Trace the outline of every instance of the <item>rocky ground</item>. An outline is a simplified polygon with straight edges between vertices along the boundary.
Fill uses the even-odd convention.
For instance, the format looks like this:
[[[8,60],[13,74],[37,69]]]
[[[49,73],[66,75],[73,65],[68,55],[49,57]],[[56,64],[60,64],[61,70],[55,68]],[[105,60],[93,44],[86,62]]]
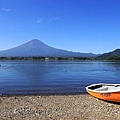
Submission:
[[[3,96],[0,97],[0,120],[120,120],[120,105],[118,104],[109,103],[104,101],[99,100],[89,95],[56,95],[52,96]]]

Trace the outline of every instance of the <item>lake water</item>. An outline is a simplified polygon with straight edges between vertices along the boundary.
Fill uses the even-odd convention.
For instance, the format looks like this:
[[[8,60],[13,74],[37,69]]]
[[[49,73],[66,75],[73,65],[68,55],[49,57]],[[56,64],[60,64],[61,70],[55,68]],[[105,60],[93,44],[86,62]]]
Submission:
[[[0,71],[0,94],[12,95],[31,94],[40,94],[38,95],[45,94],[45,95],[52,94],[79,94],[86,93],[85,88],[88,85],[95,83],[120,83],[120,62],[109,62],[89,61],[0,61],[0,66],[1,64]]]

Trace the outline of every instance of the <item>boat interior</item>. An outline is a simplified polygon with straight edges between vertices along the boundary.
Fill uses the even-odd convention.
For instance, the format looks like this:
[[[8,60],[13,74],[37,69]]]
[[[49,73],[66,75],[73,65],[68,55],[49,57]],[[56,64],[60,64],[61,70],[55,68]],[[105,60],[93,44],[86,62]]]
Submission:
[[[110,92],[114,91],[112,92],[116,91],[120,91],[120,85],[115,84],[117,85],[111,84],[106,85],[108,84],[97,84],[99,85],[94,85],[87,88],[89,89],[97,91],[112,91]]]

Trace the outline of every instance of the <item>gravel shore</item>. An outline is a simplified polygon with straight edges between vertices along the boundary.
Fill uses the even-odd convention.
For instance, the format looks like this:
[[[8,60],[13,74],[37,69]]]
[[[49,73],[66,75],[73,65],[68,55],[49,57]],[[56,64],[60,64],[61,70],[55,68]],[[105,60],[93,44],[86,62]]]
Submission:
[[[103,101],[97,99],[89,95],[55,95],[51,96],[3,96],[0,97],[0,120],[120,120],[120,105],[118,104],[110,103]]]

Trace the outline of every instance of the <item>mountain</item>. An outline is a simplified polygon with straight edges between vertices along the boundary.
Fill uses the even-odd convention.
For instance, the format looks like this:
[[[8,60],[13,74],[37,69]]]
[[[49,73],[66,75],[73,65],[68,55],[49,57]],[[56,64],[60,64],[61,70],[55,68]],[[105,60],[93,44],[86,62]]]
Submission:
[[[31,56],[29,57],[35,56],[50,57],[93,57],[97,55],[90,53],[85,53],[73,52],[65,50],[57,49],[49,46],[45,44],[39,40],[38,39],[34,39],[30,41],[17,47],[10,49],[2,51],[0,51],[0,57],[19,57],[24,56],[22,57]]]
[[[120,57],[120,49],[117,49],[111,52],[105,53],[99,56],[99,58],[104,58],[102,59],[110,58],[114,56],[116,56]]]

